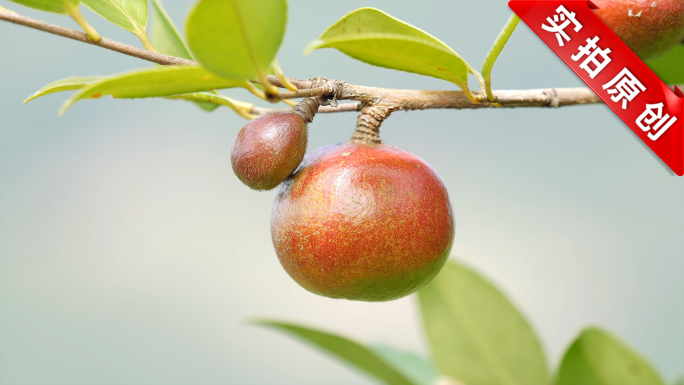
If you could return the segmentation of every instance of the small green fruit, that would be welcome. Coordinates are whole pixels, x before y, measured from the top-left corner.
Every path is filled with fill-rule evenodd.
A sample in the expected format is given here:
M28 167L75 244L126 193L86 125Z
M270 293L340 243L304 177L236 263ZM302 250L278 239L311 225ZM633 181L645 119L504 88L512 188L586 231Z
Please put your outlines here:
M301 117L293 112L283 112L263 115L247 123L239 132L233 144L231 155L231 163L236 176L247 186L256 190L270 190L277 186L293 172L301 162L305 154L307 145L307 125Z
M635 53L643 60L653 59L666 53L684 38L684 0L593 0L593 3L599 7L595 12L614 33Z
M272 237L279 260L290 276L307 290L328 297L367 301L384 301L396 299L412 293L431 280L439 271L447 260L455 234L452 212L446 188L434 170L421 159L410 153L387 145L364 145L350 142L323 147L308 155L295 173L282 184L273 207L271 226Z

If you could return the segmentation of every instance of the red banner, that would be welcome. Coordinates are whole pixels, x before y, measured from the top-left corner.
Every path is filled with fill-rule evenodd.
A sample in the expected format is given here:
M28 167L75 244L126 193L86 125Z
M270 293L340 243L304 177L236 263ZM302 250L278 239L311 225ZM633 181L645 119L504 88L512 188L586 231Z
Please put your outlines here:
M678 88L670 89L597 17L591 9L597 7L587 0L539 0L535 1L509 0L509 6L633 131L646 144L679 176L684 175L684 96Z

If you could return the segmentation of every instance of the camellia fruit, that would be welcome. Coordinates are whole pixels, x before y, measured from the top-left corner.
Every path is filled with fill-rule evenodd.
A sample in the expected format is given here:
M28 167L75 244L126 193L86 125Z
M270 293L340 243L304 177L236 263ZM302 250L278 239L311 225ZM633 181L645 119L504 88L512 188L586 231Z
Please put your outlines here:
M273 207L271 227L273 241L280 262L291 277L308 291L328 297L367 301L387 301L405 296L415 291L428 282L437 274L448 258L455 232L451 206L445 186L434 170L423 160L408 152L386 145L372 145L350 142L323 147L306 156L298 170L282 184Z
M643 60L653 59L666 53L684 38L684 0L592 0L594 4L600 8L593 12L636 54Z
M280 112L267 114L250 121L240 130L234 142L231 153L231 161L234 172L243 183L254 190L270 190L277 186L293 172L301 162L305 154L307 146L307 124L301 116L294 112Z

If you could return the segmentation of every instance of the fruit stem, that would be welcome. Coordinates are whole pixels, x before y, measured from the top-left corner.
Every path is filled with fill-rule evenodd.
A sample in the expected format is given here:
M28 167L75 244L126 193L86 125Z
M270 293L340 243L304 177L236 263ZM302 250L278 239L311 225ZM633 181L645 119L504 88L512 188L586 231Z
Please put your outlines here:
M313 118L318 110L319 105L320 106L321 102L319 97L310 97L303 100L295 106L293 108L293 112L302 118L303 122L309 123L313 121Z
M384 119L388 118L391 112L389 106L378 104L376 105L365 105L362 109L357 121L356 129L351 139L352 142L358 144L377 145L382 143L379 133L379 129Z

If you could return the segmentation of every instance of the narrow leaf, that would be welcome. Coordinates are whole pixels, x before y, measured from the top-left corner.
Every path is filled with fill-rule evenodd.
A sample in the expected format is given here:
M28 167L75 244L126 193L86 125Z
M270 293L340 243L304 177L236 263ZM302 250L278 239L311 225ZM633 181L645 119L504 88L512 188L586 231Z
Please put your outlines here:
M80 0L9 0L15 3L19 4L36 9L53 13L68 15L70 12L68 5L70 5L74 7L78 7L80 3Z
M648 61L647 64L660 78L665 84L684 84L684 44L678 44L678 45L662 57Z
M429 34L415 27L374 8L361 8L346 15L330 27L306 48L306 53L319 48L335 48L353 58L372 65L430 76L446 80L456 84L463 88L467 88L468 72L468 65L453 49Z
M434 385L439 375L432 363L417 355L409 352L400 351L386 345L375 345L370 348L382 358L401 372L412 381L418 385Z
M148 16L148 5L147 0L82 0L82 3L91 10L102 17L116 25L125 29L137 35L141 33L145 33Z
M547 383L547 368L541 346L531 327L524 318L501 292L478 273L457 262L449 261L438 276L418 292L426 332L436 364L444 375L469 385L542 385Z
M581 335L572 343L565 355L560 366L557 385L660 385L664 384L655 371L641 357L605 331L595 328L590 328L583 331Z
M287 17L287 6L284 0L254 0L250 1L232 0L200 0L191 11L187 21L186 33L190 49L199 62L211 71L225 77L239 79L262 80L277 53L283 39Z
M519 23L521 19L514 13L509 19L503 30L500 33L485 60L482 69L482 75L485 81L485 91L489 100L494 102L494 97L491 88L491 73L493 66L502 50Z
M93 99L107 95L111 95L116 98L141 98L167 96L225 88L244 87L246 82L232 79L223 78L216 75L199 66L189 66L187 67L174 67L170 68L162 67L127 72L108 77L103 81L92 85L76 93L62 105L59 113L62 114L76 101L89 98Z
M194 60L187 46L173 22L162 5L161 0L151 0L152 4L152 40L156 49L161 53L190 60ZM195 104L207 111L212 111L218 108L219 104L199 101L195 101Z
M190 60L194 60L187 46L175 25L165 10L162 5L161 0L151 0L152 6L152 40L156 49L161 53Z
M59 80L56 81L45 86L27 98L23 103L26 103L32 100L45 95L58 92L81 89L102 79L102 76L88 76L84 77L71 77Z
M408 378L399 370L390 363L384 359L372 349L344 337L330 333L302 326L284 322L263 320L255 322L256 324L268 327L291 334L347 363L358 369L377 378L390 385L418 385L418 383L412 381Z
M241 116L250 120L255 118L259 115L255 115L250 112L254 106L253 104L240 101L227 97L218 93L201 92L199 93L192 93L166 97L170 99L181 99L214 106L212 110L222 105L226 106L232 109Z

